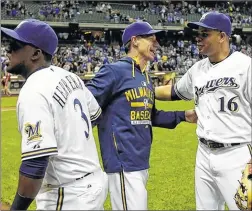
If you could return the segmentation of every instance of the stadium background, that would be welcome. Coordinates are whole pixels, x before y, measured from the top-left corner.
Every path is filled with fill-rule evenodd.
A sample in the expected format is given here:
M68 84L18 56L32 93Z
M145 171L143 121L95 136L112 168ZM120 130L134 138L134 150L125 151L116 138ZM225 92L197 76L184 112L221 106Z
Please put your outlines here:
M80 75L85 82L94 76L102 64L110 63L117 60L125 55L121 40L122 30L130 23L141 20L150 22L154 28L164 30L158 37L161 47L157 52L155 61L149 64L149 68L155 87L172 78L176 81L197 61L202 58L198 53L193 32L186 27L187 22L198 20L203 13L213 10L224 12L231 17L233 28L233 32L230 42L231 49L243 52L251 57L252 17L252 3L248 1L157 1L152 2L138 1L117 2L113 1L22 1L1 0L1 26L15 28L24 18L37 18L47 22L53 27L59 38L59 46L53 60L53 64ZM154 128L154 137L150 161L151 165L148 185L149 197L149 209L156 210L195 210L194 189L194 164L197 142L195 132L196 126L185 123L181 123L175 130L169 130ZM18 178L18 170L20 163L20 136L17 131L15 107L18 93L24 82L23 77L12 75L8 87L11 93L11 97L7 96L2 97L1 106L2 139L1 152L2 165L1 174L1 201L5 206L10 204L15 194ZM165 110L182 110L194 108L193 102L157 102L157 108ZM1 79L5 80L8 61L6 54L7 40L1 39ZM111 209L108 199L104 209ZM96 142L99 150L96 127L95 130ZM29 209L35 209L34 203ZM3 88L1 94L5 94Z

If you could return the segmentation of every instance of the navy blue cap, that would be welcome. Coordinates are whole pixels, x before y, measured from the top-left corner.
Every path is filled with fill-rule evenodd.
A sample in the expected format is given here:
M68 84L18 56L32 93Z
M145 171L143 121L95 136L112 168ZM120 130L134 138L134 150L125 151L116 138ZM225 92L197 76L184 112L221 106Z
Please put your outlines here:
M52 28L46 23L42 21L34 19L27 19L23 21L13 30L7 28L1 27L1 31L5 34L14 39L25 43L30 44L38 48L51 55L53 55L56 50L58 43L58 39L56 34Z
M194 29L198 29L199 27L203 27L208 29L212 29L219 30L226 33L229 36L231 36L232 30L232 25L230 19L227 15L214 11L216 12L210 12L203 14L199 22L190 22L186 25L190 28Z
M142 21L138 21L136 22L135 22L126 27L124 31L122 36L122 40L124 45L130 41L132 36L147 35L153 34L163 31L161 30L154 30L151 25L147 22Z

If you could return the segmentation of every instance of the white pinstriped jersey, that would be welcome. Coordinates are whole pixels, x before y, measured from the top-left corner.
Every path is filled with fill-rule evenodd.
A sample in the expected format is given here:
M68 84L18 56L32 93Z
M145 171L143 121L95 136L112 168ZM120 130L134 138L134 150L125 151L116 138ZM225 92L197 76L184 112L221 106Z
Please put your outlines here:
M58 185L72 181L77 178L81 177L86 173L95 171L101 168L99 162L98 155L93 135L91 121L97 119L101 113L101 109L92 94L85 86L82 80L76 75L66 71L61 68L54 66L36 71L27 80L20 92L17 104L17 111L19 130L22 136L22 160L50 155L49 163L44 180L44 182L49 184Z
M234 52L227 58L221 62L214 65L206 58L194 64L180 80L175 85L175 92L184 100L194 99L195 103L195 109L198 117L197 132L198 137L221 143L242 143L251 142L251 128L252 88L251 58L239 52Z

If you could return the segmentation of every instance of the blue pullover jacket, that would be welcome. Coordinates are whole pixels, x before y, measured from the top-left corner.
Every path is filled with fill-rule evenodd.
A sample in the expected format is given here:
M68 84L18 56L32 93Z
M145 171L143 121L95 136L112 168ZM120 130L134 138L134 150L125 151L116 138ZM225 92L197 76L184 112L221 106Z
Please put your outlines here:
M139 68L130 57L126 57L114 63L104 65L96 75L87 85L88 89L92 92L102 109L102 118L98 125L98 132L102 157L104 169L108 173L112 173L124 171L126 172L143 170L149 168L149 161L152 138L152 126L174 129L181 121L185 121L185 112L172 112L158 111L155 107L154 88L147 73L142 73Z

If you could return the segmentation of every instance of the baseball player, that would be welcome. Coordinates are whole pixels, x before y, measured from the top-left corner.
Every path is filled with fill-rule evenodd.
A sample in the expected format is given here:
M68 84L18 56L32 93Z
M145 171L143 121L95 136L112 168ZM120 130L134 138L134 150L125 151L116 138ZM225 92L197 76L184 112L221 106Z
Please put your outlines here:
M155 110L154 89L149 76L145 69L148 61L153 61L156 49L159 45L155 35L158 31L154 30L148 22L135 22L125 28L122 38L128 52L126 57L116 62L102 66L100 70L87 86L96 98L98 102L103 110L103 118L98 126L98 130L104 169L108 173L110 198L113 210L147 210L147 194L146 185L148 178L149 159L152 140L152 126L168 128L175 128L181 121L196 122L196 114L191 110L184 112L167 112Z
M11 92L9 88L10 86L11 77L10 73L6 72L5 73L5 80L3 81L4 89L4 94L8 96L11 96Z
M237 210L238 208L234 199L236 191L239 186L238 180L241 178L242 171L251 158L249 150L249 144L251 144L251 107L252 103L251 68L251 58L239 52L232 52L229 48L229 39L231 35L231 23L229 17L219 12L210 12L203 15L199 22L193 22L188 24L189 27L198 31L196 39L200 54L208 57L194 64L178 82L173 86L165 86L156 88L155 92L157 99L170 100L175 100L182 99L187 100L194 99L196 112L198 117L197 128L197 134L199 142L196 159L195 182L196 206L197 210L223 210L225 201L230 210Z
M1 66L3 75L2 73L1 76L1 81L3 88L3 93L8 96L12 95L11 94L9 87L10 87L11 75L11 74L6 71L7 67L7 66L9 62L7 58L4 58L3 61L1 57ZM5 79L4 77L5 75Z
M93 96L78 76L50 64L58 42L57 36L51 27L46 23L33 19L28 19L23 21L13 30L1 27L1 31L10 39L10 47L8 55L10 59L10 64L7 71L14 74L20 74L27 80L20 92L17 104L18 127L22 137L22 161L20 169L18 189L10 210L26 210L36 196L37 210L84 210L103 209L103 204L107 195L108 182L106 174L101 169L93 136L91 120L94 124L98 119L101 113L101 109Z

